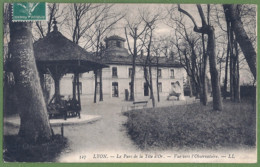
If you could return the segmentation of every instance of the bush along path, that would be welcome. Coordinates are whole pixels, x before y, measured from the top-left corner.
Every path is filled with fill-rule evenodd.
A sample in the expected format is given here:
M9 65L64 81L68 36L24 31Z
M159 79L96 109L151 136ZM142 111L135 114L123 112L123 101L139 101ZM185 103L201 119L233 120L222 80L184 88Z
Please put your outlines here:
M176 149L187 148L230 148L245 146L254 147L256 143L256 120L256 116L255 107L249 102L243 102L240 104L225 101L223 111L212 111L212 103L205 107L198 103L184 106L175 106L151 109L145 109L136 111L132 111L125 114L128 118L126 125L128 133L139 148L147 150L156 148L161 149L178 148Z

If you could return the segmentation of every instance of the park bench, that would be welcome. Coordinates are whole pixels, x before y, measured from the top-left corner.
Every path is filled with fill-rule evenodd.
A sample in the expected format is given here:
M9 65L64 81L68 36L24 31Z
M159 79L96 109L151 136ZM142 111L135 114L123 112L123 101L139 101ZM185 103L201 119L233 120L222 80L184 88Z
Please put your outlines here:
M147 105L148 101L135 101L130 105L122 106L121 111L122 112L127 112L127 111L139 108L143 108L147 107Z
M147 107L147 105L148 101L135 101L134 103L133 101L133 106L131 107L135 109L141 107L143 108Z
M48 114L50 119L53 118L55 118L63 116L65 120L66 110L66 106L64 102L65 101L61 101L58 103L50 103L47 107Z
M52 118L56 118L63 117L65 121L68 117L74 117L78 116L80 119L80 105L78 101L76 100L61 100L57 103L51 103L47 106L48 114L50 119Z

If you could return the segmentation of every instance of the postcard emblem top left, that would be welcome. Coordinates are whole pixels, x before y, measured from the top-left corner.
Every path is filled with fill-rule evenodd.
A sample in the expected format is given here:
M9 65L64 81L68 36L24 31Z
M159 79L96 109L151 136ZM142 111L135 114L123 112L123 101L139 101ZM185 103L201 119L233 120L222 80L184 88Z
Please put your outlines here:
M47 17L46 16L46 3L44 2L32 3L23 2L19 3L13 3L12 20L12 21L16 22L31 21L46 21Z

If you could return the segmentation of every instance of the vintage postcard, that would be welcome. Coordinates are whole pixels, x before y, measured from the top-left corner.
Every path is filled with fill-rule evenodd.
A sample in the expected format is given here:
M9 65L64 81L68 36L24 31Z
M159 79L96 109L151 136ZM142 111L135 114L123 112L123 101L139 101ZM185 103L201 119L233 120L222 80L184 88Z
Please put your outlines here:
M256 95L257 77L257 4L215 4L139 3L63 3L42 2L3 2L3 34L2 39L3 59L3 159L3 163L20 162L95 163L217 163L239 163L257 165L257 100Z

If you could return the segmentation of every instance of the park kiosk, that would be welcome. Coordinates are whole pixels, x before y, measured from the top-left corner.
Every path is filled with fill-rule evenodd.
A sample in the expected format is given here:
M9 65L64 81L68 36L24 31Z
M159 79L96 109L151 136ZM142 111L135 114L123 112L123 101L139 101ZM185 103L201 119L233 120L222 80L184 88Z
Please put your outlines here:
M55 92L53 96L49 102L47 107L50 118L52 118L60 116L64 116L64 119L67 119L67 117L80 116L81 104L80 97L79 78L79 74L87 72L96 70L107 67L106 65L101 63L97 58L75 43L68 39L59 32L56 23L57 23L54 19L54 24L53 31L49 33L44 37L40 39L34 43L34 54L42 85L44 84L44 74L50 74L54 82L55 88ZM72 99L64 100L60 93L60 81L63 76L69 73L74 74L73 87L73 95Z

